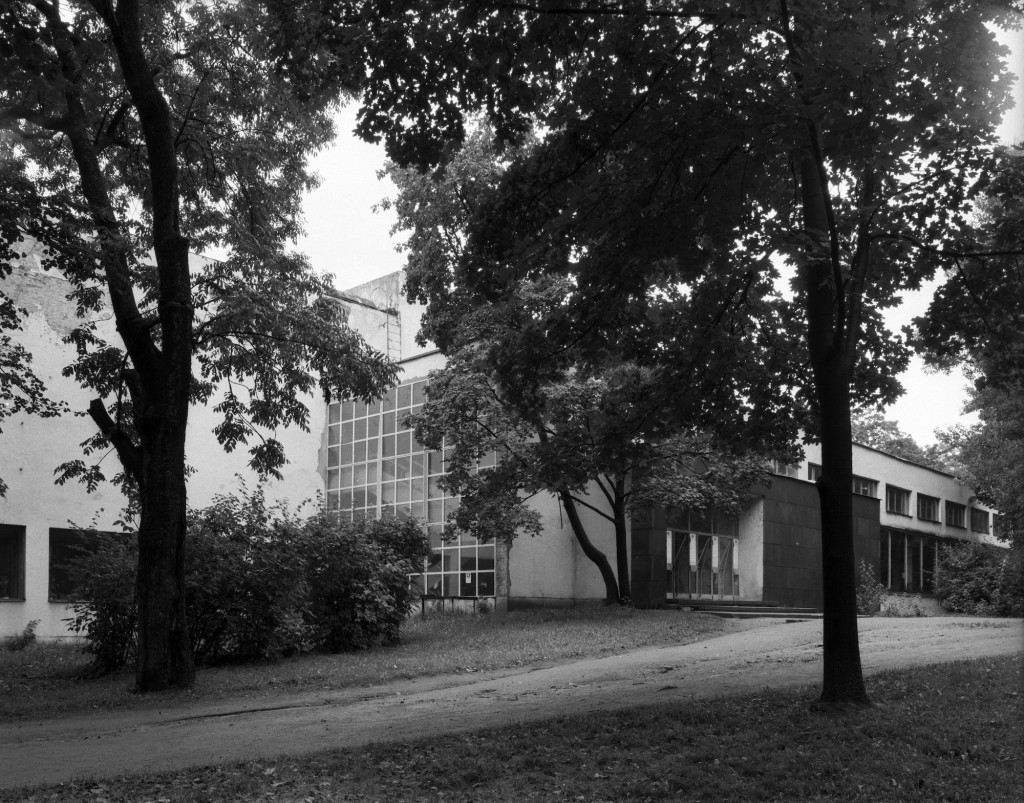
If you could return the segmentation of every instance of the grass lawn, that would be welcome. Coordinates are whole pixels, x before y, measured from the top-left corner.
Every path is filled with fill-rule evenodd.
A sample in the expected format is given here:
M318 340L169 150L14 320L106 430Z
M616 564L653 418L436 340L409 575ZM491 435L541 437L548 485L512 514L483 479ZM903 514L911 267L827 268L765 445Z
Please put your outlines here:
M387 745L272 762L254 763L20 791L0 800L53 801L197 803L275 801L279 803L325 803L329 801L497 801L736 801L860 801L864 803L965 801L1018 803L1024 781L1022 759L1022 669L1020 656L955 663L880 674L867 680L875 708L828 714L809 710L810 691L763 693L510 727L444 740Z
M742 624L704 614L597 607L586 607L573 610L541 610L514 612L507 615L433 614L423 621L416 615L403 629L401 643L394 646L334 655L310 655L268 663L200 669L194 689L142 696L131 692L135 680L130 670L107 677L83 679L88 660L74 646L38 643L20 652L0 652L0 721L48 717L79 711L171 706L242 698L249 699L381 684L415 677L539 665L626 652L643 647L689 643L739 629Z

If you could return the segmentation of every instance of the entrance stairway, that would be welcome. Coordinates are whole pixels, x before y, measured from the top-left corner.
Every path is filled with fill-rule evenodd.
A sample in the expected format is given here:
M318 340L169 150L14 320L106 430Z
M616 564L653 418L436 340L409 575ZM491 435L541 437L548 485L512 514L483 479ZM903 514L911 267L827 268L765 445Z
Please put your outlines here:
M727 618L773 618L791 621L809 620L822 618L822 613L813 608L784 607L772 601L708 599L678 599L666 601L663 607L669 609L704 612Z

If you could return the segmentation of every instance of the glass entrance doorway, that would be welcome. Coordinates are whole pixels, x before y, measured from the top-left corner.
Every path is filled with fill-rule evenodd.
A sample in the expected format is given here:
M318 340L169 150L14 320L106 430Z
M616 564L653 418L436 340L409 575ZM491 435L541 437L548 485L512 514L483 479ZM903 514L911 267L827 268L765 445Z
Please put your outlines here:
M690 530L668 530L666 534L668 583L667 597L673 598L740 599L737 521L732 517L690 514L689 518ZM703 525L699 529L692 525Z

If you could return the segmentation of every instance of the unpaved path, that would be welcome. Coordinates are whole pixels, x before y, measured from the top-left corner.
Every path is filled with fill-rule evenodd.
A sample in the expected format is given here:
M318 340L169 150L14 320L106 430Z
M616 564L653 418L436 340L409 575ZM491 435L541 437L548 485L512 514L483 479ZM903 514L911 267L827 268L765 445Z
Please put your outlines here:
M278 699L273 703L241 708L226 705L170 711L136 711L11 724L0 727L0 789L60 782L82 777L106 777L358 746L373 741L400 741L572 714L819 683L821 672L821 621L766 625L679 647L649 648L628 654L537 669L430 678L373 688ZM862 661L866 673L906 666L1019 653L1024 647L1024 624L1019 620L988 620L957 618L867 619L860 622Z

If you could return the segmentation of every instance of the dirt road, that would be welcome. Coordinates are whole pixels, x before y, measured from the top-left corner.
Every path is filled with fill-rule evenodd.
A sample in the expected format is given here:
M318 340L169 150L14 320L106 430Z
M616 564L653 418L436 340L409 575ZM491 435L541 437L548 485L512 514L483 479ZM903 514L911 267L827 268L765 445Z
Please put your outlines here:
M137 711L0 725L0 789L60 782L82 777L105 777L357 746L373 741L399 741L591 711L816 684L821 676L821 622L817 621L761 626L685 646L647 649L628 654L537 669L428 678L385 686L279 699L273 703L250 707L219 706L169 711ZM905 666L1018 653L1024 649L1024 624L1019 620L988 620L957 618L867 619L860 622L862 660L866 673Z

